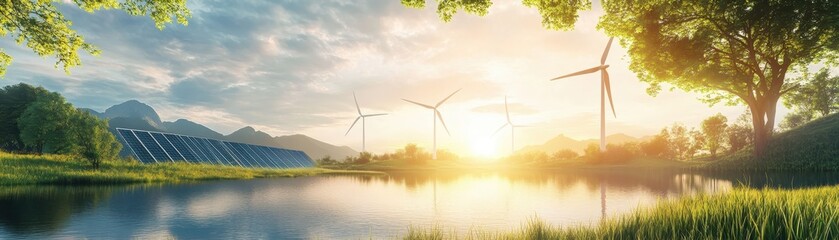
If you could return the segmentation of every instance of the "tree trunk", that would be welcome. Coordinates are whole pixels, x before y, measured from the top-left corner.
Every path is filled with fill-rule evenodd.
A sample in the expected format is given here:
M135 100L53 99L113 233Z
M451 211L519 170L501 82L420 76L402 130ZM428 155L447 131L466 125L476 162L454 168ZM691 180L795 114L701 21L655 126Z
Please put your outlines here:
M765 123L765 118L766 114L764 110L764 105L760 103L753 104L748 104L752 115L753 131L754 156L758 157L762 155L768 142L768 136L766 136Z

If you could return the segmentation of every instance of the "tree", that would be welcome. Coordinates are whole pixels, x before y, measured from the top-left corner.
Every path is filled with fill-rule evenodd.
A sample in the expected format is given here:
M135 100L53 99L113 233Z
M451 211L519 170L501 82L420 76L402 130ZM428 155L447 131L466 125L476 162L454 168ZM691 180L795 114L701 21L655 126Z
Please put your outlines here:
M679 123L674 123L671 127L669 131L669 137L668 142L669 148L677 159L685 159L688 157L687 155L691 146L691 141L689 133L686 127Z
M706 143L706 139L704 134L700 131L694 128L690 128L692 129L688 131L689 141L689 145L684 155L684 159L690 159L696 156L696 154L705 148Z
M0 20L0 35L14 38L18 44L24 44L40 56L46 56L51 55L57 57L56 68L60 65L69 73L69 68L81 64L78 52L82 50L95 55L99 53L98 49L84 40L83 36L71 28L72 23L64 17L57 7L60 1L24 0L9 0L0 5L0 11L3 16ZM186 8L186 0L76 0L63 2L73 4L90 13L98 10L121 9L132 15L149 15L158 29L162 29L174 19L181 24L186 25L191 12ZM0 76L4 76L7 68L13 60L11 56L0 50Z
M21 115L38 97L50 93L42 87L34 87L27 84L21 83L14 85L6 86L0 89L0 149L4 149L8 151L20 151L24 150L24 145L20 137L20 132L18 122Z
M654 95L660 90L661 84L666 83L687 91L705 93L703 100L711 104L722 102L733 105L745 103L751 111L754 134L754 152L756 156L762 154L773 131L778 99L796 87L787 80L787 73L792 69L834 58L839 48L839 26L836 13L839 9L839 1L748 1L696 0L689 1L609 1L604 6L606 13L598 26L611 35L619 37L623 46L627 47L631 61L630 68L637 73L641 80L650 84L648 92Z
M98 170L103 160L113 159L117 157L122 146L116 139L114 135L109 131L107 120L100 119L88 112L74 109L71 121L71 133L69 137L74 145L73 152L89 161L94 168Z
M782 131L787 131L796 128L805 124L813 120L816 117L812 113L804 111L795 111L788 113L782 121L780 127Z
M618 39L627 48L631 61L630 67L642 81L649 83L648 93L656 96L664 82L687 91L705 94L702 100L710 103L745 104L751 110L755 156L762 154L773 131L778 99L795 88L787 83L786 75L792 69L836 58L839 45L839 1L817 0L755 1L691 0L683 1L603 1L604 14L597 26ZM579 11L589 9L592 2L583 0L564 1L540 0L523 0L524 5L537 8L542 16L543 26L552 29L571 29L577 18ZM491 0L438 1L438 14L446 22L460 9L483 16L491 5ZM412 7L423 7L426 0L401 0L404 5Z
M556 161L563 160L568 160L575 159L579 157L578 153L572 150L568 149L563 149L554 153L551 157L552 160L558 160Z
M57 93L52 92L37 97L36 101L29 105L21 115L17 122L20 130L20 138L23 144L28 148L39 153L71 153L74 144L69 137L69 131L72 127L71 118L77 110L70 104L66 102L62 96Z
M721 147L724 142L725 131L727 127L727 118L719 113L706 119L701 122L701 129L705 139L705 148L710 152L712 157L715 158L717 152Z
M672 154L668 145L669 134L666 129L662 129L661 133L656 135L651 139L640 144L640 151L645 155L651 157L667 158L671 158Z
M814 76L811 80L799 85L796 89L785 96L783 101L784 105L791 109L795 110L794 114L789 114L785 120L787 127L795 127L815 118L826 116L839 110L839 76L830 77L828 68L824 68Z
M744 148L748 145L752 143L753 132L752 128L751 119L751 115L748 110L744 114L740 115L736 121L727 127L725 134L727 139L726 139L729 146L729 153L733 153L739 150Z

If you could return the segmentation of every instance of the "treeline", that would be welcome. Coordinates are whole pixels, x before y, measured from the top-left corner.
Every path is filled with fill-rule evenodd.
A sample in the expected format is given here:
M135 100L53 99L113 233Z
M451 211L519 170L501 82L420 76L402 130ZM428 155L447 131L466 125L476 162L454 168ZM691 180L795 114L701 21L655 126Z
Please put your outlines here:
M404 160L410 164L420 165L425 164L432 159L432 154L419 147L415 144L407 144L406 146L391 153L375 154L367 152L360 152L358 156L347 156L342 162L327 156L315 161L320 165L356 164L365 164L373 162L397 160ZM458 155L446 150L437 150L437 160L448 161L455 161L461 159Z
M34 87L27 84L22 83L15 85L11 85L0 89L0 149L10 152L43 154L47 153L76 155L88 161L97 169L102 161L116 158L122 146L108 129L108 122L97 117L86 111L77 109L69 103L58 93L49 91L41 87Z
M645 141L639 142L629 142L621 144L607 144L605 151L601 152L597 144L587 145L582 155L569 149L563 149L551 154L543 152L528 152L516 154L507 158L507 161L518 163L547 163L556 161L583 160L590 163L597 164L604 163L608 164L623 163L639 157L647 157L672 160L686 160L705 157L713 159L721 153L732 153L749 146L752 142L752 125L749 119L750 115L747 111L736 120L730 123L724 115L717 114L707 118L701 122L700 126L688 129L684 124L676 123L669 127L663 128L660 133Z

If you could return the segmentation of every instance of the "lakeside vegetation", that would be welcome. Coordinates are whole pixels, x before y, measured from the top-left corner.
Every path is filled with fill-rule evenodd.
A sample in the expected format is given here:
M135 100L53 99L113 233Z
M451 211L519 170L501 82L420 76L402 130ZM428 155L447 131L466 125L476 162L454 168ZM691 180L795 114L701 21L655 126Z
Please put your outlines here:
M537 219L524 223L520 229L505 232L485 230L472 230L465 233L458 233L443 226L411 226L403 239L834 239L839 237L839 211L834 206L839 203L839 186L796 190L760 189L737 188L725 194L703 194L663 201L651 207L637 209L630 213L608 218L594 226L553 226Z
M328 174L383 174L379 172L338 170L317 168L283 169L268 169L248 168L203 164L177 163L155 164L144 164L133 161L123 161L119 160L103 161L98 170L90 167L88 162L71 155L59 155L47 154L43 155L19 154L0 152L0 186L44 184L64 185L87 184L119 184L164 182L171 183L210 180L243 179L278 177L295 177Z

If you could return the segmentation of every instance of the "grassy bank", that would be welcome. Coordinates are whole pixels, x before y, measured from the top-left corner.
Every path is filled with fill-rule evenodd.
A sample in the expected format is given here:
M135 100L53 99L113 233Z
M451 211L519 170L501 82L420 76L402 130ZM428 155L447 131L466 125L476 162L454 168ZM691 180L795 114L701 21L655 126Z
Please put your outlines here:
M596 226L578 226L565 228L557 226L551 226L539 220L533 220L524 224L520 229L508 232L477 230L459 234L439 226L427 228L419 227L411 227L403 239L835 239L839 237L839 187L823 187L811 189L794 190L754 189L736 189L729 193L716 195L700 195L663 201L654 206L640 209L628 214L607 219Z
M361 171L337 170L318 168L284 169L259 169L200 164L177 163L165 164L142 164L134 162L120 161L109 161L103 162L99 170L93 170L87 162L70 156L62 155L40 155L16 154L0 152L0 185L65 184L116 184L162 182L177 182L224 179L245 179L275 177L290 177L307 176L323 174L382 174L377 172Z
M709 164L708 168L719 169L773 170L839 170L839 114L832 114L791 130L773 136L765 153L761 158L752 157L752 149L747 149L722 158L718 161Z

